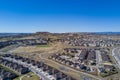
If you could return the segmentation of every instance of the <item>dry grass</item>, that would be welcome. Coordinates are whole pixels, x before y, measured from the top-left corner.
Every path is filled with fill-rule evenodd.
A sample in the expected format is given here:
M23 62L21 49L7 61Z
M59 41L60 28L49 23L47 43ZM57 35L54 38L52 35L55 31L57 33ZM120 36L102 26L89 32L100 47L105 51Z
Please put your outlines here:
M63 51L63 50L67 45L60 42L56 42L56 43L49 44L48 46L30 46L24 47L20 47L15 50L14 50L13 54L14 53L21 56L25 57L34 58L38 60L41 58L37 55L41 54L45 55L43 56L47 58L48 57L54 53L58 53L62 51Z
M15 80L20 80L21 77L24 76L22 79L23 80L41 80L37 75L32 72L29 72L29 73L22 75L14 79ZM27 77L27 75L31 75L31 77Z
M83 80L81 78L81 74L72 70L67 69L67 67L63 66L61 66L57 63L49 60L45 60L45 63L63 72L66 74L67 74L78 80ZM60 67L64 67L68 70L67 71L65 70L61 70Z
M106 77L105 80L120 80L120 73L116 74Z

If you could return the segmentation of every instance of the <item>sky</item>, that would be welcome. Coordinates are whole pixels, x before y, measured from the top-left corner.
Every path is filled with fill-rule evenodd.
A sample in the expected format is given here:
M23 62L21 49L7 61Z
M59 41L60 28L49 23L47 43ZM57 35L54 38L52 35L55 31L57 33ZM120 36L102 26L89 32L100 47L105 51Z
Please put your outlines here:
M43 31L54 32L107 32L120 32L120 0L0 0L0 32L6 32L23 33Z

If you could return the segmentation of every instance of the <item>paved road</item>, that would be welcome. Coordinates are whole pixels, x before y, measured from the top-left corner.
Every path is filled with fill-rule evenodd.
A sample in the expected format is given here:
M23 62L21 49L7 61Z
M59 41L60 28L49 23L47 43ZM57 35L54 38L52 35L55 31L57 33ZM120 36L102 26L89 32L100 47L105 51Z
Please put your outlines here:
M36 74L41 78L43 79L41 80L52 80L50 79L44 75L43 76L43 72L42 74L38 69L38 68L35 67L30 64L28 64L19 60L17 60L10 58L3 58L13 62L20 64L24 66L30 67L29 68L30 70Z
M97 65L96 63L97 70L100 66L102 61L101 57L101 53L98 49L96 52L96 59Z
M15 62L24 66L29 66L29 69L41 78L43 79L41 80L52 80L48 78L39 71L33 66L29 64L19 61L15 60L16 59L6 58L8 60ZM0 52L0 54L12 54L15 49L19 47L19 45L15 47L7 52Z
M120 52L120 47L116 47L118 48L114 48L112 51L112 55L115 59L117 63L116 64L119 69L120 69L120 55L119 50Z

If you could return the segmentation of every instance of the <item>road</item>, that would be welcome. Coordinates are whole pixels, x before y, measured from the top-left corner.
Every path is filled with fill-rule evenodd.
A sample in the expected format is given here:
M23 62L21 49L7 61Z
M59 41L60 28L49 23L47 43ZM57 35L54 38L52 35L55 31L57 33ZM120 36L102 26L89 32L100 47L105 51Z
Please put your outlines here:
M4 58L10 61L15 62L24 66L29 66L29 69L41 78L43 79L41 80L52 80L54 78L49 79L51 78L46 77L46 75L42 75L45 73L42 73L35 67L29 64L19 61L18 61L14 59L8 58ZM0 54L12 54L15 49L19 47L19 45L15 47L7 52L1 52L0 50Z
M17 60L10 58L4 58L4 59L17 63L22 65L25 66L29 67L30 70L36 74L41 78L43 79L41 80L52 80L52 77L51 79L49 78L45 75L43 74L45 73L40 72L38 68L34 66L33 66L30 64L28 64L19 60Z
M115 58L117 67L120 69L120 55L119 50L120 52L120 47L116 47L118 48L114 48L112 51L112 56Z
M29 69L36 74L41 78L43 79L41 80L51 80L48 78L39 71L34 68L30 67Z
M96 61L97 65L96 63L97 70L101 65L102 60L101 57L101 53L98 49L96 52Z

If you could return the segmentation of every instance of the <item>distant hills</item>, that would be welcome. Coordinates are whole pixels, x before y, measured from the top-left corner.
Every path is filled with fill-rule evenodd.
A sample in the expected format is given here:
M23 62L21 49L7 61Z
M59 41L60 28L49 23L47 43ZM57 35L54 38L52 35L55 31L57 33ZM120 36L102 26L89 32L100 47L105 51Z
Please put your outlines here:
M15 36L22 36L27 35L31 35L33 33L0 33L0 37L4 37Z
M98 35L120 35L120 32L73 32L73 33L78 33L79 34L79 33L88 33L88 34L90 33L90 34L98 34ZM0 37L9 37L9 36L26 36L26 35L32 35L33 33L0 33ZM48 35L48 34L52 34L52 33L49 32L36 32L35 34L47 34ZM71 31L70 33L72 33ZM54 34L54 33L53 34Z
M120 33L120 32L92 32L95 34L101 34L112 35L119 35Z

